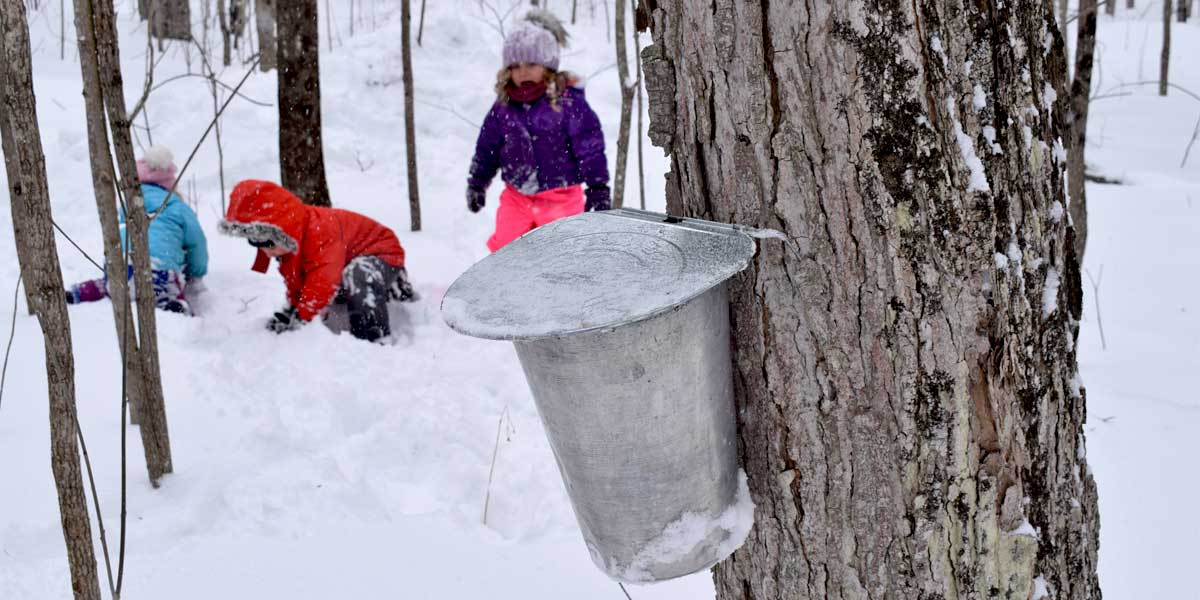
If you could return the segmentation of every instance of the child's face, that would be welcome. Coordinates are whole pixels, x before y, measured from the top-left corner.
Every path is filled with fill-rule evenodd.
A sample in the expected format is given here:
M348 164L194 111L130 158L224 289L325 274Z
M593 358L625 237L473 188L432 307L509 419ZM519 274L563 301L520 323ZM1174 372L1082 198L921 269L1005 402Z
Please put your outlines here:
M282 256L290 252L286 249L276 245L277 246L273 246L261 248L267 255L273 258Z
M539 64L523 63L519 63L509 68L511 78L515 86L519 86L525 83L536 83L544 80L546 73L545 67Z

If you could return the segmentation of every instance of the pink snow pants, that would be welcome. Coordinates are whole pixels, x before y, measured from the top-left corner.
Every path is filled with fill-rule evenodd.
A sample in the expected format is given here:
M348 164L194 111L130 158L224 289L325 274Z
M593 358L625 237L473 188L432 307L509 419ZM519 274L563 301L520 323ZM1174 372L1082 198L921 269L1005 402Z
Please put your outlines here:
M500 203L496 216L496 226L494 234L488 239L487 246L493 253L527 232L558 219L583 213L585 202L582 186L578 185L553 189L530 195L523 195L507 184L500 197Z

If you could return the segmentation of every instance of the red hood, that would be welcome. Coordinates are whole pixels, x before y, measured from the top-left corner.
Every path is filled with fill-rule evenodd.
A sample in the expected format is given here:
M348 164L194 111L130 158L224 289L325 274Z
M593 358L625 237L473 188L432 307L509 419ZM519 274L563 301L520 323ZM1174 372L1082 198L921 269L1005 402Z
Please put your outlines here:
M250 225L258 223L275 226L294 241L296 249L301 244L305 227L309 218L309 208L301 202L299 198L279 185L268 181L254 180L246 180L237 184L232 190L225 220L234 223ZM262 250L258 250L253 269L260 272L265 272L269 264L269 258Z

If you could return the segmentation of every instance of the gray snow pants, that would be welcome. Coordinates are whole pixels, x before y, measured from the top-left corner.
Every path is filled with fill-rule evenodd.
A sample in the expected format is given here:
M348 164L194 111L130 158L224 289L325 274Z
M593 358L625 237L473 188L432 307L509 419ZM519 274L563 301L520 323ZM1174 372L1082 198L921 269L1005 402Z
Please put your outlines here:
M389 318L387 305L389 300L411 301L415 299L405 268L392 266L376 256L361 256L352 260L342 272L341 284L334 301L346 305L352 335L360 339L375 341L390 334Z

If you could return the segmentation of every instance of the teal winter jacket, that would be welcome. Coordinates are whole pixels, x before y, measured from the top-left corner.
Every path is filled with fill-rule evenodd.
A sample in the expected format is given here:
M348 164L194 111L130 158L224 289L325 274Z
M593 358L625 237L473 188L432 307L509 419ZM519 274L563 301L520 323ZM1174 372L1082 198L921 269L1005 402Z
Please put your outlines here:
M179 196L173 194L167 199L167 189L154 184L142 184L141 189L147 213L153 215L166 201L166 206L159 215L150 222L148 233L152 269L178 271L190 278L198 278L206 275L208 258L206 238L194 212ZM120 216L122 244L125 245L125 219L122 211Z

